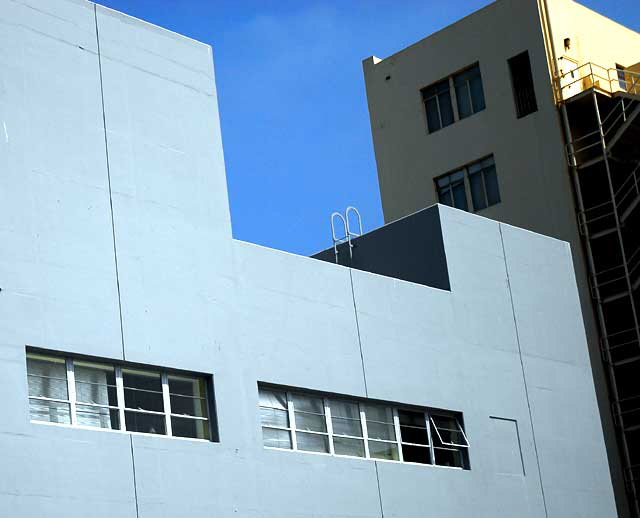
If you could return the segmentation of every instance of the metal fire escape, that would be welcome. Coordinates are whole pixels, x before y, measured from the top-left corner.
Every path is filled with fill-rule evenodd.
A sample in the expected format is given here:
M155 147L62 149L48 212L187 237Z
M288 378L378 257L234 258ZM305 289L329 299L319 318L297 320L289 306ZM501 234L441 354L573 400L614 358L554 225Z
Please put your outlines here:
M560 77L559 87L560 107L567 139L567 156L574 184L579 229L582 236L589 267L589 280L601 331L601 347L609 378L612 409L621 447L628 493L636 516L640 517L640 228L640 74L618 69L608 69L588 63Z

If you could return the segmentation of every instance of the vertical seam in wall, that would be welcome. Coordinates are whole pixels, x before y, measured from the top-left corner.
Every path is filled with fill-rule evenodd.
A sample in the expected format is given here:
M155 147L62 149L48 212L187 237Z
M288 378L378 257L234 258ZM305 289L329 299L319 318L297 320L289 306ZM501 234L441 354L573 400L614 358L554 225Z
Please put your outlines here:
M349 272L351 289L352 297L355 319L359 348L362 370L365 391L365 395L368 399L368 389L366 376L366 372L363 353L359 322L354 287L352 272L352 268L349 268Z
M136 472L135 465L134 449L133 442L133 437L130 433L129 437L130 439L130 444L132 464L133 483L134 493L134 497L136 513L136 517L140 518L139 517L138 499L137 490Z
M111 181L106 120L103 79L100 46L100 42L97 15L97 5L94 3L94 14L99 72L102 114L106 162L108 185L111 222L115 269L118 300L119 317L123 359L126 360L123 325L121 295L119 279L115 227ZM130 449L132 464L132 470L135 508L136 512L136 517L139 518L139 512L136 475L135 461L133 441L133 436L129 434L130 442Z
M384 518L384 512L382 500L380 483L378 469L378 465L377 461L374 461L376 477L377 480L378 492L380 509L381 517Z
M502 230L502 225L498 223L500 235L508 289L517 344L519 356L528 411L529 415L534 449L543 504L545 512L545 516L548 518L548 512L545 493L542 479L540 463L535 432L527 382L525 372L520 341L515 309L511 287L510 279Z
M126 360L122 310L121 293L119 279L119 273L117 253L115 225L110 169L105 107L103 79L98 22L97 17L97 7L94 3L94 14L99 71L101 102L105 151L108 185L110 209L112 235L115 269L119 316L123 360Z
M356 299L352 272L352 268L348 267L349 271L351 290L356 326L360 355L363 377L365 391L365 395L368 399L368 390L365 365L362 345ZM384 514L379 475L378 468L378 463L374 460L377 487L381 517L384 518Z

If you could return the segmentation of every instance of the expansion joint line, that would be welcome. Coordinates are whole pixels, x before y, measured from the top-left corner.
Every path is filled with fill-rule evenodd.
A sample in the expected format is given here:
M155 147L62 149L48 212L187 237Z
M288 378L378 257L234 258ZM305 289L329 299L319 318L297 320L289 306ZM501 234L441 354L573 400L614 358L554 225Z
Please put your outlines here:
M136 470L135 465L135 461L133 441L133 435L130 434L129 433L132 464L133 487L134 489L134 497L136 513L136 517L139 518L138 498L137 491Z
M352 268L348 267L349 271L351 290L356 326L359 348L362 370L365 393L365 395L368 399L368 390L363 350L359 322L353 279ZM381 493L381 489L378 468L378 463L374 460L375 471L376 475L376 481L378 493L381 518L384 518L384 511Z
M349 271L351 290L354 312L357 334L361 363L363 378L365 393L365 395L368 399L368 390L364 358L362 344L356 300L353 280L352 269L350 266L348 269Z
M516 339L522 373L525 394L530 421L534 449L538 473L542 500L546 517L548 518L548 512L545 493L542 478L534 424L533 423L533 417L523 359L514 303L510 280L508 264L507 265L506 254L502 229L502 224L499 224L499 228L507 283Z
M111 223L114 258L117 292L120 330L123 360L126 360L122 307L117 250L114 212L110 168L107 130L104 93L103 77L100 45L99 30L97 16L97 5L94 3L94 14L96 37L99 74L101 101L105 153L108 184Z

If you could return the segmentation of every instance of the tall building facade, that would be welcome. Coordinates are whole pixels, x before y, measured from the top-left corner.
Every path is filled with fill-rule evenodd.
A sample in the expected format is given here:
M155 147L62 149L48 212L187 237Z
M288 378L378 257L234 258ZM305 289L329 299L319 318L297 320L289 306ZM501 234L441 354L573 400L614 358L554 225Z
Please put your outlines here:
M339 255L354 259L347 267L329 257L305 258L232 239L211 47L83 0L0 0L0 395L0 516L32 518L135 518L210 515L229 517L412 517L424 514L453 517L614 518L616 512L569 244L438 204L340 246Z
M596 387L620 514L640 516L640 430L638 426L640 391L637 381L640 371L640 35L570 0L500 0L384 60L370 56L363 64L385 222L390 222L438 202L565 240L572 246Z

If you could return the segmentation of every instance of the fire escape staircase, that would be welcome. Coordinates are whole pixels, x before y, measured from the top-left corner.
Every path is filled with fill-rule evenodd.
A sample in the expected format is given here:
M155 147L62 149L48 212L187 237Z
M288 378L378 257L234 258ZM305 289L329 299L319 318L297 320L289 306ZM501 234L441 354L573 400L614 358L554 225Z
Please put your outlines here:
M602 203L582 207L577 214L580 233L586 240L590 249L596 241L616 232L621 232L628 220L640 210L640 92L632 92L615 92L610 97L614 101L610 110L599 122L597 130L572 140L568 147L568 161L581 175L593 173L585 170L605 160L614 165L624 179ZM630 295L640 289L640 244L634 248L625 250L625 261L612 267L602 269L592 266L589 279L592 296L600 304L606 304ZM637 328L633 328L611 334L605 337L602 345L604 358L609 364L620 365L640 359L640 340ZM640 395L636 400L623 403L636 407L633 413L638 413L637 427L640 427ZM620 407L617 413L622 418L627 412Z

